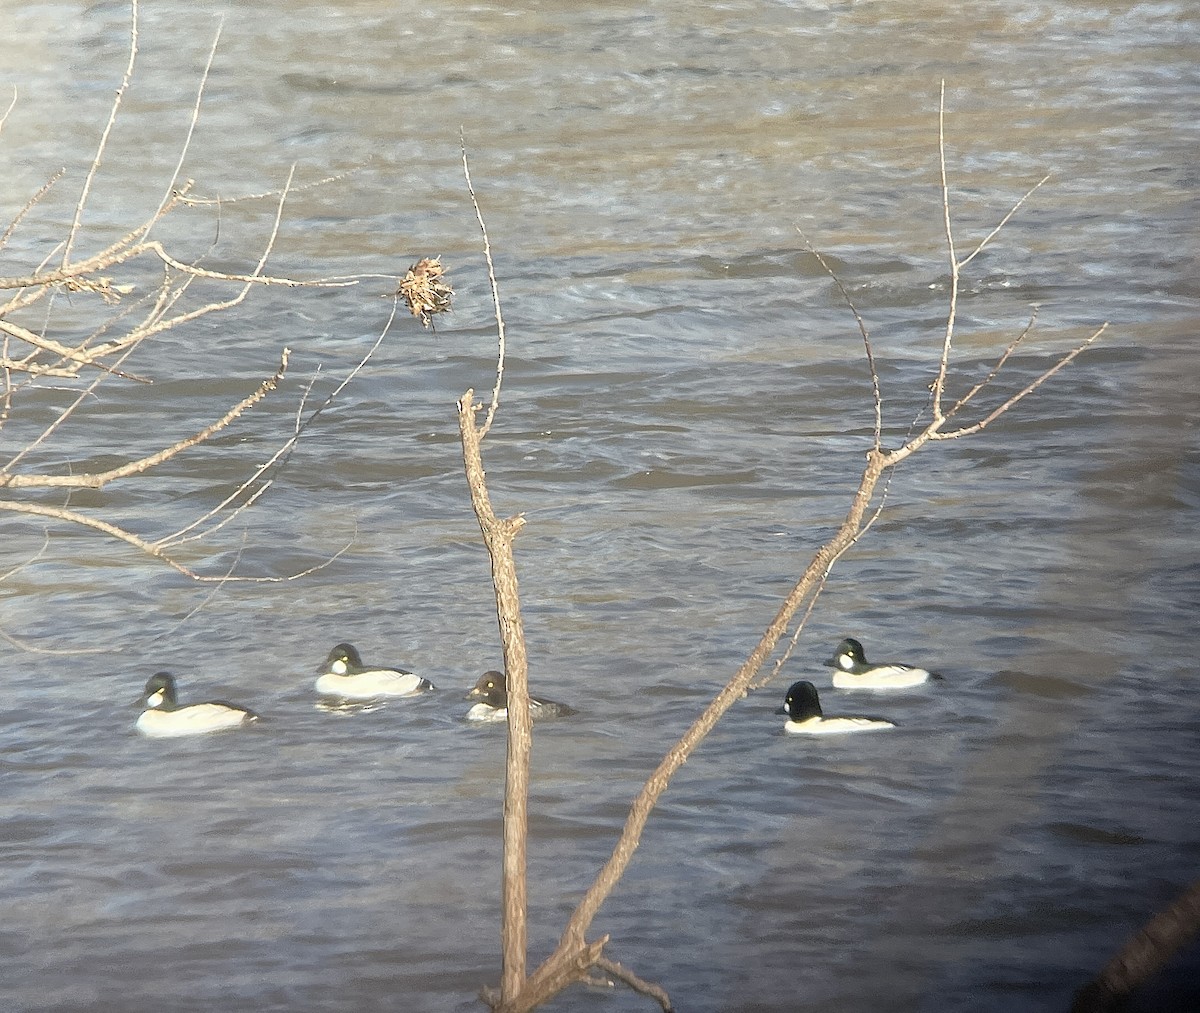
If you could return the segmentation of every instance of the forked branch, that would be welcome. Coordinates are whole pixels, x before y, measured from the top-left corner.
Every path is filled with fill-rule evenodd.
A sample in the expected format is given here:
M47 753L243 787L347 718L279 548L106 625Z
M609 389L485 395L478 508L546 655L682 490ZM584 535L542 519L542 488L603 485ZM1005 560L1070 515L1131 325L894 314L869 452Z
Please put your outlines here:
M274 375L261 382L255 391L232 408L217 421L186 438L155 453L102 472L87 473L75 475L32 475L0 473L0 488L37 488L58 487L98 489L112 481L142 473L177 456L181 452L205 441L228 425L278 386L286 372L290 350L286 348L282 351L280 366Z
M754 681L803 606L808 617L837 559L861 537L879 515L881 504L872 509L881 478L930 441L965 437L981 431L1064 368L1105 332L1104 324L980 420L943 432L946 422L992 384L1032 328L1033 319L1002 354L988 376L947 409L942 406L951 362L962 269L995 237L1045 178L1019 199L965 259L958 256L952 226L945 149L944 81L939 108L939 157L942 185L942 203L950 279L946 324L941 340L929 416L922 428L911 427L903 442L889 451L883 448L883 399L869 332L840 280L830 272L859 325L871 378L875 412L874 438L848 512L832 538L820 548L780 606L763 635L741 667L665 755L634 800L612 852L568 920L555 949L535 971L524 979L524 906L524 893L504 893L504 973L499 993L486 990L481 997L499 1013L524 1013L542 1004L598 966L612 967L602 955L608 936L587 941L593 920L629 865L651 813L676 772L737 699L769 680ZM492 561L494 574L511 571L511 538L496 537L503 524L491 516L478 449L481 434L474 424L472 391L459 404L460 427L472 497ZM513 680L510 672L510 747L507 771L508 785L528 785L528 760L525 698L511 699ZM519 810L520 826L509 826L509 797L506 793L505 826L505 873L507 877L510 835L524 862L525 811ZM509 924L520 924L520 954L510 956ZM520 734L523 750L513 751L513 739ZM828 272L824 258L808 245ZM515 600L499 608L519 608ZM526 663L522 644L519 662ZM510 590L516 590L514 573Z
M462 159L465 180L482 235L498 335L496 378L484 425L477 425L476 412L482 407L474 403L474 390L468 390L457 405L465 470L473 506L491 561L499 630L507 684L507 713L508 735L503 833L501 938L502 950L502 979L498 1001L502 1006L518 994L526 979L527 941L527 813L530 758L532 743L532 720L529 709L528 670L513 544L525 521L521 516L499 520L492 509L482 461L481 446L491 427L498 409L505 357L505 329L486 225L471 181L467 153L462 140Z
M124 542L199 582L291 580L328 565L348 548L349 544L314 567L280 576L204 575L178 555L178 546L217 531L264 494L304 431L369 359L394 321L395 309L375 345L318 409L305 414L302 401L294 430L273 455L217 507L154 541L115 522L67 507L12 498L10 494L39 489L101 488L109 483L149 472L220 432L279 386L287 367L288 349L283 349L279 370L215 421L173 444L104 470L80 474L52 473L26 465L33 451L52 442L113 376L150 384L150 379L122 369L127 359L146 342L167 331L241 304L255 286L344 287L358 284L359 278L297 279L267 274L266 266L276 246L287 200L294 191L293 170L280 190L258 196L274 198L273 216L265 242L245 271L215 271L202 263L209 252L191 259L178 257L149 233L168 215L207 203L190 195L192 181L179 182L221 33L217 30L199 83L186 136L164 194L150 218L92 252L81 252L83 229L89 203L137 63L139 4L133 0L130 11L128 60L102 132L62 240L39 264L0 278L0 380L0 428L8 422L22 391L41 386L46 377L77 378L84 369L95 371L88 383L64 400L49 423L0 465L0 488L9 498L0 501L0 510L88 528ZM92 300L106 309L99 325L62 325L54 309L59 293L72 293L72 319L85 319ZM32 211L63 174L59 171L30 199L0 236L0 251L19 227L29 227ZM211 283L226 289L184 306L183 297ZM42 301L48 308L31 321L31 309ZM148 272L158 280L140 294Z

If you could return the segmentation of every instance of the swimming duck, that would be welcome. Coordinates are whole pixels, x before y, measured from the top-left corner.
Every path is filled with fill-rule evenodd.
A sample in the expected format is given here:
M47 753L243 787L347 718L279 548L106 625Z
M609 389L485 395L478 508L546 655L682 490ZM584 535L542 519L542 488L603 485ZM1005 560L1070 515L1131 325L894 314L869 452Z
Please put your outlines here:
M833 656L823 664L836 670L831 680L834 687L846 689L862 688L869 689L906 688L920 684L931 678L936 679L942 678L926 670L909 665L896 663L871 664L867 662L862 644L854 638L846 638L839 644Z
M888 729L896 727L894 723L883 719L864 717L824 717L815 685L807 681L798 681L791 686L785 696L784 705L775 710L777 714L787 714L789 719L784 726L784 731L789 734L841 734Z
M475 685L466 695L465 699L479 698L480 702L474 704L467 713L466 720L476 722L507 721L507 686L505 674L494 670L483 673ZM575 709L560 703L540 698L530 697L530 714L533 719L564 717L578 713Z
M430 681L405 670L366 666L355 647L347 643L340 643L332 649L325 661L315 685L316 691L322 695L335 696L345 699L372 699L382 697L404 697L435 689Z
M184 705L177 704L176 683L174 677L166 672L160 672L149 679L139 703L147 707L136 722L137 731L149 737L172 737L207 733L247 725L259 720L258 715L247 709L224 701L213 701Z

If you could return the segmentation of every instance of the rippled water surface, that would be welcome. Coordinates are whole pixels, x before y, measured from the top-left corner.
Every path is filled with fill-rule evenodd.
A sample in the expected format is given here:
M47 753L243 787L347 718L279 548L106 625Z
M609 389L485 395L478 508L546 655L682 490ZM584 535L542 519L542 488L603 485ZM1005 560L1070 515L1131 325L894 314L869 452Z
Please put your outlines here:
M890 482L883 516L838 566L790 661L770 685L738 704L676 778L593 932L612 934L608 953L667 988L681 1011L1059 1010L1132 931L1196 877L1197 475L1197 13L1186 3L884 3L398 4L143 4L138 66L77 239L75 259L103 247L152 213L169 185L219 18L222 33L183 173L212 204L177 213L154 230L183 259L251 271L270 230L275 205L227 199L278 189L297 167L269 272L304 277L371 276L352 289L257 289L242 306L144 344L124 366L154 385L109 379L16 472L97 471L190 434L245 395L292 349L290 372L278 391L212 440L146 475L70 496L3 492L109 519L154 539L217 505L290 434L299 402L327 396L386 327L395 276L421 255L442 255L458 297L434 334L405 318L302 442L261 502L182 557L202 572L285 576L345 553L300 581L198 585L120 542L8 512L0 520L5 704L0 709L0 938L6 1010L477 1010L476 990L498 979L499 814L505 729L464 725L462 692L500 660L489 572L462 473L454 404L467 388L492 389L496 340L476 221L461 177L460 127L493 244L509 335L504 402L484 452L496 510L528 518L517 547L534 689L577 706L580 717L537 728L531 808L531 957L541 959L612 846L631 797L666 748L741 663L801 570L847 509L872 434L870 385L856 323L796 229L824 251L871 330L883 387L886 443L898 443L925 407L949 297L936 159L938 83L945 78L947 158L960 251L968 251L1043 174L1053 175L964 274L950 392L969 390L1038 308L1037 328L971 417L979 418L1106 319L1103 340L983 434L922 449ZM6 10L0 80L17 98L0 134L0 194L6 223L57 168L66 172L0 251L0 275L18 277L57 253L129 52L128 9L50 0ZM197 740L143 741L132 729L141 685L160 668L176 672L185 698L233 698L265 715L259 728ZM377 708L323 709L311 693L316 666L337 640L429 676L439 692ZM886 695L833 691L820 662L844 635L945 673L943 684ZM810 743L782 736L774 708L793 679L813 678L829 711L883 713L901 725L892 733ZM45 427L78 385L62 381L20 392L0 437L5 462ZM550 1009L646 1010L644 997L576 986ZM55 303L57 324L90 329L114 310L79 292Z

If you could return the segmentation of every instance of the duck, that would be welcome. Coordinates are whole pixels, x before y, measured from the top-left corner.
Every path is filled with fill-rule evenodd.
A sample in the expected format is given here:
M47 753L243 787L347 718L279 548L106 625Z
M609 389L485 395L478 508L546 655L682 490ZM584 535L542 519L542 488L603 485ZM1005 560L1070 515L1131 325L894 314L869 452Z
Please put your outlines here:
M930 679L942 679L939 675L918 667L897 663L872 664L867 662L862 644L857 639L845 638L837 647L832 657L826 660L823 664L836 670L831 680L834 687L844 689L880 689L905 688L921 684Z
M136 729L147 737L173 737L208 733L245 726L259 721L259 716L246 708L223 701L212 701L183 705L178 705L176 679L169 672L158 672L147 681L143 695L138 702L146 708L136 721Z
M505 673L492 670L483 673L466 695L465 699L480 699L467 711L466 720L474 722L491 722L506 721L508 716L507 683ZM531 717L535 720L544 718L567 717L578 713L575 709L561 703L531 696L529 702Z
M315 685L316 693L352 700L376 699L382 697L407 697L435 689L432 682L411 672L401 669L369 666L365 664L356 648L344 642L335 646L327 656Z
M789 719L783 727L786 734L844 734L888 729L896 727L895 723L885 719L855 716L824 717L816 688L810 681L797 681L788 689L783 705L776 710L776 714L786 714Z

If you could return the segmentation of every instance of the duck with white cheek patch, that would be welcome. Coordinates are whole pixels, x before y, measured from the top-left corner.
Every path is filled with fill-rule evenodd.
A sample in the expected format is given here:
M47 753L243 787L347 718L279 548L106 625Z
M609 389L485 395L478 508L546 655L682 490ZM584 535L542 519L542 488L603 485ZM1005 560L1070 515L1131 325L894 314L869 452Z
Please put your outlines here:
M862 644L857 639L847 638L840 643L832 656L823 663L834 670L832 681L833 687L844 689L890 689L907 688L921 684L931 679L940 680L941 676L916 666L893 662L874 664L867 662Z
M789 688L782 706L777 709L776 714L787 714L788 720L783 727L786 734L824 735L844 734L891 729L897 727L893 722L880 718L853 716L825 717L814 685L807 681L798 681Z
M473 722L491 722L506 721L508 714L507 683L505 674L498 671L489 671L484 673L466 695L466 699L480 700L467 711L466 720ZM531 718L535 720L546 718L566 717L578 713L575 709L557 702L530 696L529 705Z
M430 681L406 670L365 664L355 647L347 643L340 643L332 649L325 661L315 685L317 693L349 700L365 700L386 697L406 697L430 691L436 688Z
M259 721L258 715L243 707L222 701L212 701L183 705L178 704L175 678L167 672L160 672L149 679L139 702L146 708L136 721L136 729L147 737L173 737L202 734L241 727Z

